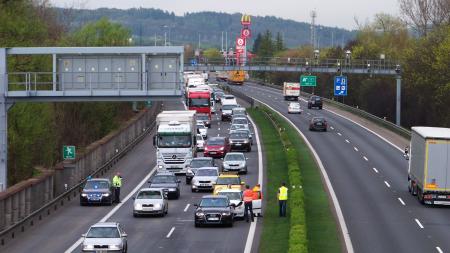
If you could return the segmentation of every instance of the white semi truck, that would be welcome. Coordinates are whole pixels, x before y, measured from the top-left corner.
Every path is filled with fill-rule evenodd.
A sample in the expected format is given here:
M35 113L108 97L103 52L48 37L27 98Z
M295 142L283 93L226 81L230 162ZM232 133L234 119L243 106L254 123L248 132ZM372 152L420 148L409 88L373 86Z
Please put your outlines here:
M163 111L156 117L157 130L157 134L154 136L153 143L157 150L157 168L159 171L166 170L176 173L186 173L186 166L190 164L192 158L196 156L196 138L195 111Z
M416 195L421 203L425 204L446 205L450 205L450 128L424 127L412 127L408 176L408 187L409 191L412 195Z
M291 100L298 101L298 99L300 95L300 83L286 82L284 82L283 89L283 95L285 100Z

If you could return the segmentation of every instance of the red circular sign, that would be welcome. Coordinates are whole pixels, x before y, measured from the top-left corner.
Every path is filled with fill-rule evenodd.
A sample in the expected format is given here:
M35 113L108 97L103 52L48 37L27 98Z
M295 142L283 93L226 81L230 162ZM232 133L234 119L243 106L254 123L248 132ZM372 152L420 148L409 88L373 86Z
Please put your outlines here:
M237 38L236 41L236 45L239 46L244 46L245 44L245 39L243 38Z
M245 28L241 30L241 37L246 38L250 37L251 36L251 32L250 29L246 28Z

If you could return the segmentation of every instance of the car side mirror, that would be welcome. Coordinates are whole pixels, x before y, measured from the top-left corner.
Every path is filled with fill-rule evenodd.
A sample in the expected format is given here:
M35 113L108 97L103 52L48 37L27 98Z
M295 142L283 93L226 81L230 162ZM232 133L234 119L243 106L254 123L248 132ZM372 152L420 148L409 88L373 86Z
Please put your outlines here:
M127 237L127 234L126 233L122 233L122 237Z
M151 181L146 182L150 184L151 184Z
M163 195L164 199L168 199L168 193L166 192L165 191Z
M134 200L137 198L133 197L131 198Z
M193 204L194 207L198 207L200 205L196 204Z
M81 234L81 237L86 237L86 234Z
M232 203L229 205L234 208L236 207L236 204Z
M178 178L177 183L181 183L181 180L179 179Z
M244 185L246 183L243 181L242 180L241 185Z
M246 159L247 160L248 160L247 156Z

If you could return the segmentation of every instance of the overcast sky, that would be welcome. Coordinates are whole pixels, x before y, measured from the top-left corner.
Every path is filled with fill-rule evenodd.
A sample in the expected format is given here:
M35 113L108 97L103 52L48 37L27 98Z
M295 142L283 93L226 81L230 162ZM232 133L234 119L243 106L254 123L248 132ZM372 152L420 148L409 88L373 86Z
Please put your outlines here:
M356 29L355 17L362 23L373 18L374 14L382 12L396 15L399 13L397 0L276 0L274 1L262 0L162 0L50 0L53 4L59 7L69 7L93 9L104 7L126 9L135 7L154 8L172 11L177 15L182 15L187 12L211 11L231 13L237 12L263 16L268 15L305 22L311 22L310 14L311 10L316 10L317 14L317 24L328 26L335 26L350 29Z

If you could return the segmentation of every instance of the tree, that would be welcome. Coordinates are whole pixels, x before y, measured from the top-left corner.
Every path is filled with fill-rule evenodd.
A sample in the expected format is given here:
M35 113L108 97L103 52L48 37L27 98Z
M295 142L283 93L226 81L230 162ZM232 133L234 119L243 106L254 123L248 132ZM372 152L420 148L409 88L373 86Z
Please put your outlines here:
M277 34L275 44L275 50L278 51L283 51L285 48L283 38L281 33L279 32L277 32Z
M203 52L203 56L208 59L219 59L223 58L222 54L220 52L217 48L208 48Z
M121 46L128 45L131 34L130 30L119 24L110 22L108 18L103 18L98 21L89 23L72 34L70 41L77 46Z
M399 0L400 9L402 14L404 18L408 23L411 26L420 34L418 35L426 36L428 32L434 27L437 27L443 25L450 24L450 0Z
M258 52L260 48L262 40L262 36L261 33L258 33L253 45L253 52Z

